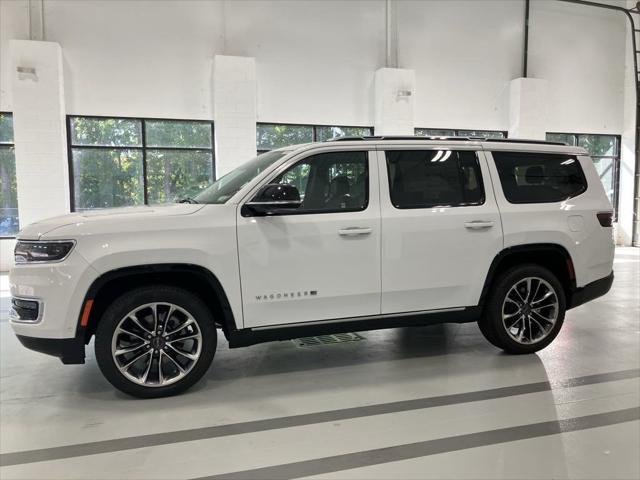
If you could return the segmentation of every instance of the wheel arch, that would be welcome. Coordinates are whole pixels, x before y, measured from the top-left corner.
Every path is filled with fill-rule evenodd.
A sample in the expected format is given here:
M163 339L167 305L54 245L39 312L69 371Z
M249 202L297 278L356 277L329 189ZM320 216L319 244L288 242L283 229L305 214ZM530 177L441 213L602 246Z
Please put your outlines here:
M573 260L567 249L558 244L548 243L537 243L535 244L522 244L505 248L496 255L489 268L481 294L479 302L479 306L484 306L489 292L495 279L503 272L512 267L519 264L532 263L548 268L559 280L564 288L567 305L571 305L571 298L576 288L576 281Z
M235 319L226 294L218 278L209 270L201 266L190 264L169 263L132 266L108 271L96 279L88 289L82 304L82 309L78 322L76 337L82 340L87 344L96 331L99 320L111 301L131 289L146 285L155 284L170 285L185 289L199 296L211 311L216 323L220 325L226 338L229 339L230 333L236 329ZM88 305L89 310L88 317L84 318Z

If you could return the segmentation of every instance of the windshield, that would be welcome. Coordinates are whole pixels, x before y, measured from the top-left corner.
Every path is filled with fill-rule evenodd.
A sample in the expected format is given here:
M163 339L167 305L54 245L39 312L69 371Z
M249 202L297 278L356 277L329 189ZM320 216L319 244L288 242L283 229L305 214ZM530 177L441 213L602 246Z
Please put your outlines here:
M288 153L287 151L272 151L260 155L236 168L219 179L195 197L195 201L199 203L212 204L223 204L239 191L242 187L252 180L279 159Z

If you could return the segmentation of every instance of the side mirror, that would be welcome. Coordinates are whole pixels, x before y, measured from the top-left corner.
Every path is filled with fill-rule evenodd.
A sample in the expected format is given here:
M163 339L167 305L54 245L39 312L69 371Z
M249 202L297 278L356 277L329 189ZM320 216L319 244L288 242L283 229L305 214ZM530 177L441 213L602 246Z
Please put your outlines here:
M245 216L264 216L285 213L290 210L297 209L302 203L298 189L294 186L289 184L268 184L262 188L252 200L244 205L242 214Z

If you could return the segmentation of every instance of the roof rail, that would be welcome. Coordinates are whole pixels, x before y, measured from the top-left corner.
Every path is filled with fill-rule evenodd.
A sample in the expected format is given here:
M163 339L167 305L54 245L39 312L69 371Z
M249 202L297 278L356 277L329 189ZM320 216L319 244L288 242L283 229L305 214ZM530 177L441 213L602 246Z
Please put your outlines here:
M443 136L395 136L383 135L377 136L345 136L326 140L327 142L350 141L383 140L427 140L450 141L469 141L492 142L518 143L533 144L558 145L565 146L567 143L541 140L515 139L505 138L468 137L458 136L459 137Z

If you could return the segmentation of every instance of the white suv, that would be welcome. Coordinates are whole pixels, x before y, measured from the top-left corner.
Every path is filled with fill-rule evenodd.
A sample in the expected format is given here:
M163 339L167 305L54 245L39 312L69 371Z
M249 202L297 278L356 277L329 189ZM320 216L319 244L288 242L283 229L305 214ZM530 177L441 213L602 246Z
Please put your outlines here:
M28 348L60 357L63 363L84 363L85 346L95 334L96 359L105 377L118 389L139 397L159 397L181 392L199 380L212 362L220 328L231 347L324 334L432 324L442 322L478 322L483 335L497 347L512 353L531 353L546 347L559 333L566 310L607 293L613 281L612 208L590 158L582 148L535 141L398 137L358 137L278 149L261 155L219 179L195 198L169 205L75 213L35 223L20 232L15 252L16 267L9 273L12 298L11 324L20 341Z

